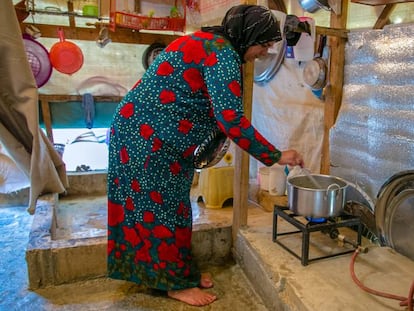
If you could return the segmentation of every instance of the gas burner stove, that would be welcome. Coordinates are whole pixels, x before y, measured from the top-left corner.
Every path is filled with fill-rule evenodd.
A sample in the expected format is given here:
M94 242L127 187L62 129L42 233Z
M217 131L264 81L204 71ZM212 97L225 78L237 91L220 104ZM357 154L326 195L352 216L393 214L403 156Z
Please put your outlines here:
M300 260L302 265L305 266L312 261L328 258L353 252L361 243L362 231L362 224L360 220L360 217L345 213L335 217L321 218L307 218L293 213L288 207L275 205L273 219L273 242L277 243L290 253ZM332 239L336 239L341 242L351 244L355 249L345 249L332 254L311 258L309 258L309 244L312 231L313 232L321 232L326 234ZM302 242L301 255L290 248L277 237L281 236L290 235L302 233ZM352 241L340 234L339 230L337 229L342 227L357 228L357 242ZM281 217L297 229L297 230L286 232L278 232L278 216Z

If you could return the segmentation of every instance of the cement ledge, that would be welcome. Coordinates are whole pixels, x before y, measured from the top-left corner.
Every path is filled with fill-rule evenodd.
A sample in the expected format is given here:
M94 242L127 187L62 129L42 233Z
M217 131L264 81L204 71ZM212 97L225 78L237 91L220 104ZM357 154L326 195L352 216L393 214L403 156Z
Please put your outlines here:
M350 265L352 254L346 254L335 257L315 261L306 266L302 266L299 259L293 256L272 240L271 224L261 221L259 225L255 225L241 229L235 242L234 255L236 261L242 268L244 272L266 305L270 310L309 311L332 311L336 310L363 311L369 310L386 311L392 310L401 311L399 301L373 295L364 291L354 283L350 274ZM400 296L406 297L413 278L414 262L408 258L387 247L363 243L370 250L365 254L359 254L355 262L355 273L365 286L375 290Z

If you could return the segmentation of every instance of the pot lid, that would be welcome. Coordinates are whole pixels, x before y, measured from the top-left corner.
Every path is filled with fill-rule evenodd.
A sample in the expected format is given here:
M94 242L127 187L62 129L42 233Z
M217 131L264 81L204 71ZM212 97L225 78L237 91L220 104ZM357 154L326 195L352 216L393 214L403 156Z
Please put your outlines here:
M388 209L392 208L395 203L394 198L400 193L405 190L410 189L414 189L414 171L404 171L396 174L389 178L386 182L381 188L377 196L377 200L375 206L375 217L378 235L382 246L388 246L392 247L389 238L389 234L387 226L389 220L386 220L389 215Z
M282 40L277 42L267 55L267 56L255 60L254 71L254 82L259 84L268 82L274 78L284 60L285 50L287 45L286 40Z
M258 84L264 84L268 82L274 78L284 60L285 52L287 46L287 42L285 37L284 28L285 23L286 19L286 13L279 11L275 10L271 10L276 17L279 22L279 26L282 31L282 35L283 39L280 41L275 43L273 47L269 49L267 56L255 60L254 69L254 82Z
M386 214L384 226L390 246L398 252L414 260L414 241L412 237L414 236L414 189L408 189L400 192L399 194L395 196L388 208Z

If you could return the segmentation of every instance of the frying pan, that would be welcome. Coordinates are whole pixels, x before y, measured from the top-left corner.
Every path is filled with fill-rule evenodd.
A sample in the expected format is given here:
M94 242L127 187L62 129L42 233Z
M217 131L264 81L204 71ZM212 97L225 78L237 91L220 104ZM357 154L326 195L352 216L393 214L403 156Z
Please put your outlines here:
M78 71L82 67L83 63L83 54L81 50L77 45L72 42L65 40L64 34L62 28L58 28L58 33L60 41L56 43L51 47L50 54L50 60L53 67L57 70L62 73L68 74L72 74Z
M51 63L49 59L49 54L47 50L43 45L36 41L32 39L30 35L26 34L23 34L23 40L26 53L27 57L29 63L38 88L42 87L43 85L47 83L50 78L52 71L52 67Z

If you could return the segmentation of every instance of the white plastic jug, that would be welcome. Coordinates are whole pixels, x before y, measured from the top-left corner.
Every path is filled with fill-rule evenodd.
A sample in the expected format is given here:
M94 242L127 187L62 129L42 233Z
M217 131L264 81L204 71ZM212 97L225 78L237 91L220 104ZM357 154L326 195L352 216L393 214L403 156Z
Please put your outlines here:
M276 195L280 196L285 194L286 188L286 179L285 166L280 165L276 164L271 167L263 167L259 168L259 183L261 189L267 191L272 195Z

